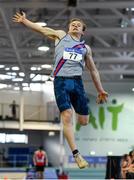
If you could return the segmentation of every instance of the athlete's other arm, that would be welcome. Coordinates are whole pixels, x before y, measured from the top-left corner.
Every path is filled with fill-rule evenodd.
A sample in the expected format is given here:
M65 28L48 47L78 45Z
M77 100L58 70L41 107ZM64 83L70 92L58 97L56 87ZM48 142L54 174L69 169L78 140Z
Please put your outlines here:
M48 159L47 154L44 150L45 156L46 166L48 166Z
M12 18L14 22L21 23L30 28L34 30L35 31L39 32L44 35L54 40L59 39L60 39L65 36L66 32L65 34L65 31L61 30L55 30L51 28L47 27L43 27L38 24L35 23L31 21L26 18L26 15L23 11L22 14L17 12L13 17L14 18Z
M97 103L101 103L102 101L102 103L107 101L107 98L108 94L103 88L101 82L99 73L94 63L92 56L92 52L89 46L86 45L87 51L87 53L85 59L86 66L90 73L93 81L98 93L97 102Z
M36 152L34 152L33 159L34 167L36 164Z

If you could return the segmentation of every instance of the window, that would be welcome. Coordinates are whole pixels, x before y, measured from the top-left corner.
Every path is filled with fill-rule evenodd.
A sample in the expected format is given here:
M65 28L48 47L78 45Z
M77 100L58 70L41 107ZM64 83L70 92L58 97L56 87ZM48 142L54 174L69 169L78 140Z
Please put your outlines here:
M24 134L10 134L0 133L0 143L23 143L27 144L28 142L28 136Z

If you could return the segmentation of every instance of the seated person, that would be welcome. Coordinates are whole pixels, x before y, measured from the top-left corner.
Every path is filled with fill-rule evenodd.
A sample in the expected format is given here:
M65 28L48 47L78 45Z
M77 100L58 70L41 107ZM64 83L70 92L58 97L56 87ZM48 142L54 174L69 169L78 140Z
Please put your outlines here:
M131 158L131 163L129 167L128 172L126 174L126 179L134 179L134 150L133 150L129 152L130 160Z
M130 167L131 163L131 159L129 155L128 154L124 154L121 161L121 177L122 179L126 179L126 174L128 171Z

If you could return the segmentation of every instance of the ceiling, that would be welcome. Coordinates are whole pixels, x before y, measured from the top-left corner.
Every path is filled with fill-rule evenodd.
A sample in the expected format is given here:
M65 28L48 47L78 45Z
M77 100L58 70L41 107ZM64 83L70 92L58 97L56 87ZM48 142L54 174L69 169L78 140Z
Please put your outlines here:
M91 46L93 53L93 57L97 67L101 75L102 82L115 83L133 83L134 79L134 12L132 8L134 8L134 1L130 0L58 0L8 0L0 0L0 65L4 65L4 67L0 67L0 83L8 84L10 88L17 86L22 87L24 83L44 83L45 79L45 75L50 75L52 68L48 69L41 66L47 64L53 65L54 61L53 59L54 53L54 42L53 42L40 34L27 28L23 25L12 22L12 18L15 13L22 11L26 12L27 18L34 22L38 22L42 21L46 22L49 27L56 29L67 29L67 24L70 18L78 17L84 20L87 25L87 30L84 37L87 43ZM49 46L50 50L46 52L42 52L37 49L42 45ZM85 81L90 81L86 69L83 77ZM13 70L14 65L15 66L19 67L19 70ZM9 75L3 78L3 75ZM22 78L22 80L17 79L15 78ZM30 68L34 66L34 70ZM21 75L20 72L24 72ZM43 75L42 77L38 75Z

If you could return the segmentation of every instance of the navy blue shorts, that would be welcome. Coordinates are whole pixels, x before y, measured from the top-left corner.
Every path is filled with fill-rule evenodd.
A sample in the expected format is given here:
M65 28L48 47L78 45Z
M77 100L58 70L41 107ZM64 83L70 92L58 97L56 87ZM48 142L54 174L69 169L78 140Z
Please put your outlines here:
M37 173L39 171L43 172L45 168L45 166L37 166L35 168Z
M87 115L89 114L89 110L88 103L89 101L86 95L82 81L81 77L80 76L76 76L74 77L55 77L54 82L54 88L55 96L58 108L59 108L60 112L64 111L65 110L70 109L73 105L75 112L81 115Z

